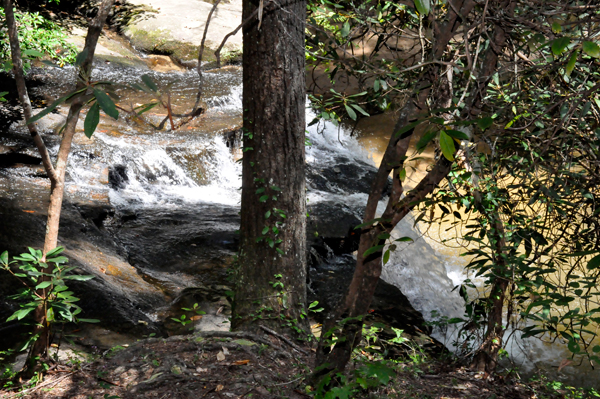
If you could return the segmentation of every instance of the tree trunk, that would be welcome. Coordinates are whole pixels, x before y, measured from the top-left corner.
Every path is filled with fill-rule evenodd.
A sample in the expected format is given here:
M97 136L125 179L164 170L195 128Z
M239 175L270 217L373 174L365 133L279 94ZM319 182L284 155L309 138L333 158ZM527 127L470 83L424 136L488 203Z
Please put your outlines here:
M387 182L388 177L392 171L393 187L388 203L379 223L362 229L357 258L356 268L346 296L333 316L324 322L317 355L317 378L326 374L343 371L351 356L353 348L359 343L362 334L363 316L367 313L382 270L383 249L364 257L364 253L370 248L384 244L386 235L421 201L430 194L450 170L452 163L441 155L434 167L422 180L419 184L402 199L403 187L398 173L403 169L409 143L414 133L414 128L402 134L393 133L370 191L363 222L369 222L375 218L377 206ZM439 78L439 67L435 66L426 69L414 95L400 113L394 132L398 131L414 121L427 116L427 100L434 85L444 93L436 102L446 104L452 97L452 90L441 86L449 83ZM456 33L463 22L455 10L459 10L461 16L467 16L476 4L470 0L454 0L446 21L441 26L435 25L437 39L431 54L433 59L441 59L448 43ZM338 338L332 350L329 340L333 333ZM340 325L341 319L346 321Z
M86 102L80 95L72 101L57 158L56 167L52 166L45 144L39 135L35 124L28 124L29 130L41 156L46 171L51 181L50 203L48 209L48 215L43 253L44 257L47 252L57 247L60 217L64 192L65 175L71 146L80 112ZM85 59L80 67L76 90L86 87L89 82L94 54L98 39L114 0L103 0L99 8L97 16L90 23L84 49L87 53ZM25 84L22 66L20 47L11 1L4 0L15 78L26 121L32 116L31 107ZM37 360L46 357L50 339L50 330L46 314L47 308L43 305L34 311L34 319L36 323L33 333L37 338L30 349L28 367L30 372L37 368ZM48 295L48 288L39 290L38 294L45 299ZM47 276L41 276L37 284L50 278ZM52 273L51 268L44 268L41 272Z
M306 0L285 0L277 3L265 1L262 12L257 12L258 19L245 24L243 30L243 127L244 137L239 267L237 271L237 284L233 308L232 329L257 330L260 323L280 332L289 333L307 329L307 321L302 316L306 300L306 210L305 187L305 105L306 101L304 39ZM247 21L263 4L263 0L243 0L243 20Z
M12 0L4 0L3 3L11 51L11 58L13 65L13 71L14 75L20 102L23 109L23 115L26 121L32 117L32 109L25 82L20 46L18 36L18 31L14 14ZM34 142L42 159L42 163L52 185L56 184L57 177L48 152L44 142L38 132L36 124L28 124L27 126Z

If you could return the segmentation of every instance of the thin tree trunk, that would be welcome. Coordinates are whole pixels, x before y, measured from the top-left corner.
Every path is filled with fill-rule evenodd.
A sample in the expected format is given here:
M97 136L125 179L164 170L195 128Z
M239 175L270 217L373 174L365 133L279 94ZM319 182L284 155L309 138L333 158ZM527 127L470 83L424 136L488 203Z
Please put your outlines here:
M509 280L505 276L509 267L504 256L506 246L504 225L497 211L493 211L491 216L479 205L480 212L488 218L494 227L493 231L488 234L491 240L495 241L493 257L492 258L494 263L493 270L495 277L489 295L488 300L490 307L487 316L486 330L483 341L477 350L473 358L471 365L471 369L488 373L494 372L498 362L499 350L502 348L504 332L503 317L503 312Z
M506 262L504 255L506 245L504 224L497 210L490 215L481 205L481 196L476 194L476 203L480 213L489 219L494 228L490 235L495 242L493 258L496 277L492 285L490 293L490 307L485 335L483 342L475 353L471 366L474 369L490 373L494 371L497 365L499 351L502 347L504 331L503 320L503 312L507 289L510 281L504 276L510 266ZM486 53L483 66L479 78L479 85L472 94L474 104L470 107L468 117L475 118L482 112L482 103L486 93L486 87L497 68L499 56L505 49L509 37L509 33L502 24L496 23L494 27L494 34L491 40L491 44ZM503 10L509 18L513 16L516 2L509 0L498 1L498 6Z
M368 222L375 219L375 213L389 174L393 170L393 188L386 209L377 225L362 229L355 272L344 301L333 317L326 320L323 326L323 333L317 353L317 365L321 367L317 376L334 371L342 371L351 357L353 348L360 342L363 320L372 299L382 268L383 250L376 251L365 258L363 255L368 249L385 243L382 233L390 233L399 221L403 219L410 210L434 190L437 185L450 172L452 163L448 161L441 155L434 167L416 187L408 193L404 199L400 200L403 190L398 174L402 168L409 142L414 130L412 129L398 137L392 135L370 193L363 222ZM487 85L497 67L498 56L506 44L507 34L497 25L493 42L487 54L479 74L478 84L472 92L470 105L461 114L462 119L474 119L481 113L482 103ZM456 0L449 9L447 21L436 33L436 39L432 53L434 59L440 59L444 52L449 41L458 31L459 26L458 21L469 14L476 4L469 0L462 1ZM439 69L434 67L424 78L424 87L415 98L411 99L402 111L394 130L397 131L422 115ZM452 98L452 90L450 82L450 89L445 91L440 87L443 94L437 101L445 103ZM511 12L514 7L511 0L499 1L496 5ZM333 332L338 338L333 350L328 340ZM342 319L347 319L343 326L338 324ZM498 287L503 294L506 288Z
M307 330L308 322L302 318L306 300L306 209L305 186L305 105L306 101L304 39L306 0L285 0L281 2L264 2L261 22L255 18L243 26L243 117L244 149L243 162L239 268L233 310L232 329L258 330L261 323L278 332L289 333ZM263 1L243 0L243 20L262 14L256 10L263 5Z
M438 160L434 168L424 177L422 181L401 200L403 189L399 174L404 166L404 161L409 143L414 133L414 128L402 134L393 133L391 137L369 195L363 220L365 223L375 219L377 206L387 182L389 174L393 171L393 187L388 203L379 223L362 229L357 256L356 268L345 298L333 316L325 321L322 328L322 334L317 353L317 366L320 370L315 377L329 373L343 371L351 356L353 348L359 343L362 334L363 316L367 313L382 270L382 250L377 251L364 258L364 254L368 249L385 243L385 233L389 234L401 219L405 216L422 200L435 189L437 185L448 173L452 164L442 156ZM438 66L431 66L424 72L418 93L409 100L401 112L393 132L399 131L412 122L427 116L427 100L431 92L431 88L436 81L439 71ZM432 51L432 58L441 59L447 45L461 24L459 15L452 10L460 10L460 15L467 16L476 4L470 0L454 0L454 6L449 11L447 20L436 33L437 40ZM329 340L333 332L338 337L332 350ZM339 325L340 321L345 319L344 323Z
M42 158L45 169L51 181L51 189L44 247L44 259L47 252L57 247L60 217L64 192L65 175L71 146L80 112L86 102L81 95L72 101L56 161L56 167L52 166L47 150L34 124L27 124L30 132ZM80 67L76 90L82 89L88 85L91 74L93 58L98 39L114 0L104 0L99 7L97 16L90 23L84 49L87 53L85 59ZM4 0L4 4L7 20L16 83L26 120L30 119L32 115L31 107L24 80L20 48L11 0ZM29 358L29 367L32 372L36 367L37 358L46 358L49 344L50 332L46 314L47 310L45 306L41 306L33 312L36 323L33 335L38 337L30 349ZM42 289L39 293L45 299L48 295L48 289ZM48 279L48 276L41 276L38 283ZM41 270L45 273L51 273L51 268Z
M29 120L32 116L32 109L25 82L21 52L19 43L17 27L13 9L13 5L11 0L3 0L10 45L11 51L11 57L13 65L13 71L20 101L22 105L25 121ZM44 142L38 132L36 124L28 124L27 126L34 142L42 159L42 163L52 185L56 185L57 177L48 152Z

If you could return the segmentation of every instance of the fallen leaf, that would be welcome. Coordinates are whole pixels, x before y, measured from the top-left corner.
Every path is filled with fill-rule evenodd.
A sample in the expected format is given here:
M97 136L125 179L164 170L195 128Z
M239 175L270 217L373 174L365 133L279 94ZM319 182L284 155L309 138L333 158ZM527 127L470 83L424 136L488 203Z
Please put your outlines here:
M220 391L224 389L224 386L220 384L215 388L215 391L219 392Z
M35 213L35 211L33 210L23 210L23 212L28 213Z
M226 347L222 347L223 354L225 355L229 355L229 352L227 348Z
M225 355L221 350L217 355L217 360L220 361L224 361L225 359Z
M240 360L233 362L233 365L245 365L249 363L249 360Z
M198 367L197 366L196 371L199 373L205 372L209 369Z
M195 315L191 317L190 316L190 320L195 321L202 319L203 316L201 315Z
M568 359L563 359L560 364L558 368L558 372L559 372L565 367L573 363L573 361Z

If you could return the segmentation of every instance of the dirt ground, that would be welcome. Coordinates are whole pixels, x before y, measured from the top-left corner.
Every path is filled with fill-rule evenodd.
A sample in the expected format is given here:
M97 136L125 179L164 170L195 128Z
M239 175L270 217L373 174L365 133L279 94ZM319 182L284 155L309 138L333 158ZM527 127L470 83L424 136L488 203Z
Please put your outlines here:
M198 334L160 339L152 338L139 341L126 347L115 347L92 362L76 365L55 365L38 386L21 392L0 391L0 399L10 399L19 397L76 399L99 398L109 399L150 398L164 399L205 398L314 398L313 388L308 385L314 356L314 349L297 345L272 334L256 335L247 333L215 332L203 332ZM406 358L395 362L389 383L365 390L357 388L346 398L487 398L492 399L507 398L522 399L575 397L560 391L551 391L542 382L525 384L514 378L498 375L491 377L469 371L448 361L417 361ZM352 374L354 365L349 368L348 375Z

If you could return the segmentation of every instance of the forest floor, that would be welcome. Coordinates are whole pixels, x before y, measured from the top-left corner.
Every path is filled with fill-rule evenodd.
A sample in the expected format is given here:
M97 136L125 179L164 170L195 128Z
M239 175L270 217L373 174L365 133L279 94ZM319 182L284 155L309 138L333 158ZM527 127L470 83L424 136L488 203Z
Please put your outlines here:
M25 398L65 398L73 399L102 398L107 399L128 398L199 398L314 398L315 390L309 380L314 358L314 348L296 346L279 336L268 334L260 336L246 333L204 332L198 334L161 339L151 338L139 341L126 347L116 347L85 363L75 359L52 366L40 384L20 392L0 390L0 399ZM369 361L367 352L362 352L349 369L341 384L325 397L330 399L361 398L515 398L582 398L599 396L570 389L540 380L528 383L519 380L515 374L486 376L480 373L474 373L451 361L431 359L424 356L406 356L394 361Z

